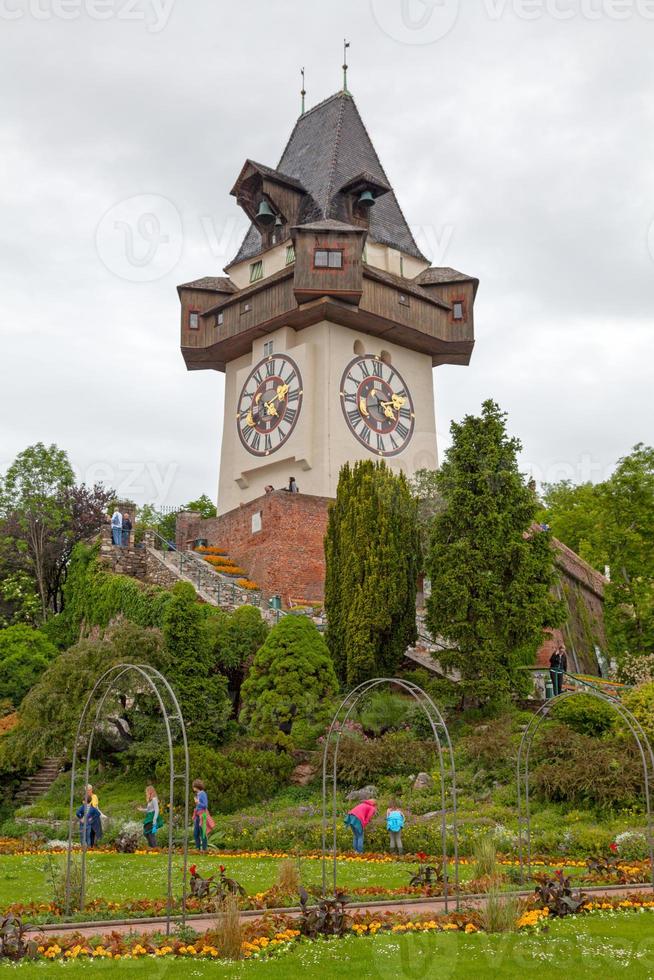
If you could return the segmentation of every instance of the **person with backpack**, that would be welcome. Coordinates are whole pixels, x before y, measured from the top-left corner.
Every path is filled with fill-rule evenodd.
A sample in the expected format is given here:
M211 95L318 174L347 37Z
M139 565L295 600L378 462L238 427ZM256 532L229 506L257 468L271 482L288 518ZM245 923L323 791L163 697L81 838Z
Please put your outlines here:
M344 823L352 829L353 837L353 849L358 853L363 853L364 845L364 834L365 828L375 815L377 811L376 801L373 798L360 803L349 812L345 818Z
M392 801L386 813L386 824L390 837L390 853L397 852L398 856L403 856L402 830L405 823L405 816L402 810L396 801Z

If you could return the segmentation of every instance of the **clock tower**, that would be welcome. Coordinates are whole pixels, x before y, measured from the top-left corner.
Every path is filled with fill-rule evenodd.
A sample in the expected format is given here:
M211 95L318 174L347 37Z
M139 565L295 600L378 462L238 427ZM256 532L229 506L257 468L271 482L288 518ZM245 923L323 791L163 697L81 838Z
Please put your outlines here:
M216 537L234 536L234 512L245 507L254 512L271 487L281 491L294 476L301 493L285 496L282 506L315 508L335 496L340 469L348 460L379 459L408 475L438 466L432 369L443 364L469 364L474 342L473 307L479 280L449 268L433 268L417 246L350 93L343 90L303 114L298 119L276 168L246 159L231 192L252 223L241 246L222 277L209 276L177 287L181 302L181 348L188 370L211 369L225 373L225 398ZM245 543L236 545L237 556L261 569L261 555L252 557L265 538L259 537L246 554ZM302 517L298 513L296 534L302 536ZM233 541L215 541L234 550ZM273 591L285 591L282 582Z

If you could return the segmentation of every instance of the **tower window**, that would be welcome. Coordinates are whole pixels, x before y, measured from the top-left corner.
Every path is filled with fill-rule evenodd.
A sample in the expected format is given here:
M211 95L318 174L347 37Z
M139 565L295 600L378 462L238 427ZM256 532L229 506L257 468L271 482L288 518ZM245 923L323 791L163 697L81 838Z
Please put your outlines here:
M286 249L286 265L294 264L295 260L295 250L293 245L288 245Z
M219 326L223 324L224 320L224 312L220 311L217 315L216 320L216 325Z
M250 265L250 283L255 282L263 278L263 264L262 260L260 260L255 262Z
M464 303L461 299L453 302L452 308L454 320L464 320Z
M273 354L274 347L274 343L271 339L270 341L264 342L263 349L264 356L269 356Z
M200 315L198 311L189 311L188 325L189 329L194 330L198 330L200 325L199 319Z
M314 254L314 268L321 268L341 269L343 266L343 251L339 249L317 249Z

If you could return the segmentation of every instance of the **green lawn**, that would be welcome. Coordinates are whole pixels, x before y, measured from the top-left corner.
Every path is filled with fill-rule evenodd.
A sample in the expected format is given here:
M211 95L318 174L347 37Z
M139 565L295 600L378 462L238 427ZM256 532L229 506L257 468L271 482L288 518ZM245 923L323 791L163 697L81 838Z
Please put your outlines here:
M650 980L654 977L654 936L651 913L602 914L554 923L547 933L500 935L495 936L452 934L381 935L374 938L352 938L300 945L291 952L269 961L226 965L213 962L151 959L124 962L26 963L17 967L0 968L0 972L14 969L20 977L51 977L83 972L111 976L140 976L153 978L222 977L244 980L305 980L312 977L375 980L438 978L473 980L481 978L564 977L576 980L583 978Z
M167 855L124 855L98 852L87 855L87 897L113 900L166 897ZM23 901L50 901L51 894L44 870L48 857L39 855L0 856L0 910L12 902ZM218 873L219 864L224 863L229 875L240 881L250 895L267 890L276 882L280 860L273 858L240 858L218 855L204 858L189 855L189 864L195 863L203 876ZM411 871L416 865L396 862L381 864L340 862L338 880L344 888L382 885L393 888L408 884ZM320 860L302 858L299 865L304 885L316 885L322 882L322 865ZM174 884L176 893L181 893L182 857L174 855ZM52 859L62 864L65 859L64 855L57 855Z
M165 898L167 890L167 857L164 853L124 855L115 853L87 852L87 899L104 899L110 901ZM51 888L45 870L49 858L44 855L0 855L0 911L15 902L48 902L52 900ZM267 890L277 882L280 859L264 857L232 857L215 852L209 856L189 855L189 865L196 864L203 878L218 873L219 864L224 864L230 877L237 878L250 896ZM345 890L375 886L393 889L408 885L416 864L412 862L390 862L384 863L339 861L337 884ZM304 887L320 886L322 881L322 863L319 859L301 858L298 865ZM175 895L181 896L182 856L175 854L173 862L173 887ZM461 882L471 879L472 865L460 866ZM64 866L66 856L59 854L51 857L60 867ZM328 865L328 886L331 890L331 861ZM48 921L45 914L35 921ZM517 887L507 881L506 889Z

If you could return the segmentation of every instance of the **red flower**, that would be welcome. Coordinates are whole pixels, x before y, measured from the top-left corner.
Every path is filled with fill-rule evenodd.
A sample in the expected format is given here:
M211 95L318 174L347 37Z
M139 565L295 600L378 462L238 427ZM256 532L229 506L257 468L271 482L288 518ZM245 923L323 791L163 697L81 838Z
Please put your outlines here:
M618 853L619 849L617 843L613 841L610 845L610 850L614 853Z
M189 870L191 875L193 877L197 876L196 865L191 865Z
M224 865L220 865L219 867L219 871L222 873L224 873L226 869Z
M419 860L422 861L426 860L428 856L426 853L422 852L417 852L416 855Z

